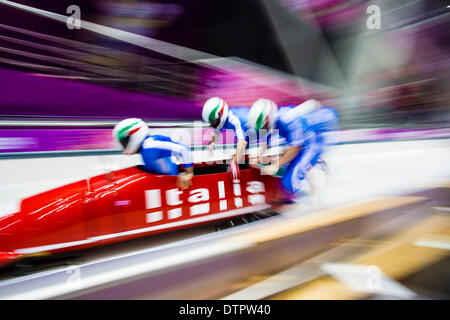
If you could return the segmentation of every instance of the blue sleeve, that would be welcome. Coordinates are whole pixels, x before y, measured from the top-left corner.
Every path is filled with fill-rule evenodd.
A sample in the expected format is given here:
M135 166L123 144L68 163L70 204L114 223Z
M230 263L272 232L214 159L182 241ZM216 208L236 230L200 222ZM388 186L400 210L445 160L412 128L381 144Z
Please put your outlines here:
M245 136L244 131L241 124L240 120L230 112L229 119L227 119L227 121L230 125L234 131L238 141L241 140L245 140Z
M192 167L193 165L191 152L188 147L182 144L173 141L169 138L165 137L160 140L158 136L158 140L150 138L147 138L144 142L143 147L141 153L145 162L146 161L156 160L162 158L174 156L178 159L185 168Z
M288 123L287 123L280 121L280 136L285 138L287 142L288 146L299 146L303 145L304 141L304 122L299 119L295 120Z

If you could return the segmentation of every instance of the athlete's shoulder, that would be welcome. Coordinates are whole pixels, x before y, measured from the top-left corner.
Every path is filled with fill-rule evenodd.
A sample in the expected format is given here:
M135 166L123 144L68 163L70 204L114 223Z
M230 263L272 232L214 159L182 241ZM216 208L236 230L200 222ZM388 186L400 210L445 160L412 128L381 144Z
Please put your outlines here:
M235 110L230 110L227 119L227 123L231 124L233 127L240 126L241 126L241 114L236 114Z
M327 110L327 111L333 113L337 118L339 115L339 113L337 109L329 106L323 106L322 109Z
M146 148L150 148L158 144L158 142L173 142L169 137L162 135L150 135L146 137L143 143L143 147Z
M280 125L282 126L286 126L292 123L297 122L298 118L291 112L290 111L292 110L283 110L277 114L277 120L278 120Z
M295 116L294 112L295 106L293 105L287 105L289 106L284 106L280 107L276 113L276 117L282 121L282 122L287 123L294 121L296 117Z
M172 141L171 138L163 135L149 135L148 138L150 138L155 141Z

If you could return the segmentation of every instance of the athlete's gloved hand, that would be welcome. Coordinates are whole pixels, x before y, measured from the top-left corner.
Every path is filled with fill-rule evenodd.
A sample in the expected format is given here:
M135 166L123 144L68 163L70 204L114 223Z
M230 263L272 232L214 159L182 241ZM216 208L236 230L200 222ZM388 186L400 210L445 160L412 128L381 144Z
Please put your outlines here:
M181 190L186 189L192 186L192 182L193 174L191 173L182 172L178 175L177 184L178 188L183 189Z
M239 166L233 157L229 165L229 170L231 179L233 183L236 183L240 181L240 171Z
M215 147L215 142L210 142L208 145L208 151L212 154Z
M251 157L253 158L249 158L249 166L252 168L258 169L260 168L259 164L258 159L257 157Z
M275 175L277 172L279 168L277 165L273 164L267 166L261 167L261 173L264 175Z

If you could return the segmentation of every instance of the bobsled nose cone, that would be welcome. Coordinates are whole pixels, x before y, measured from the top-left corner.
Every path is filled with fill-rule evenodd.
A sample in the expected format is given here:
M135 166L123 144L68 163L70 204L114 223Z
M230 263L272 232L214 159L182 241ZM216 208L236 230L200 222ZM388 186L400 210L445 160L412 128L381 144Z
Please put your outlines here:
M0 251L0 266L3 266L7 264L11 263L15 260L21 257L22 255L17 253L11 252L6 252Z

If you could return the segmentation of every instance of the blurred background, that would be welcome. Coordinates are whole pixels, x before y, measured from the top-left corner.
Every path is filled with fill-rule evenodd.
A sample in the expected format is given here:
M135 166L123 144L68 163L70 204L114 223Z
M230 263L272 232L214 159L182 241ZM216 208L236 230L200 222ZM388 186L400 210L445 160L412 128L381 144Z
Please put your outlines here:
M3 91L27 94L1 94L1 119L36 118L52 118L109 119L123 117L127 112L149 119L199 119L199 107L206 98L215 95L224 96L230 105L249 105L262 95L272 98L279 104L297 104L311 96L329 101L341 111L342 128L381 127L444 127L448 123L449 79L448 38L449 12L444 0L412 1L301 1L275 0L257 1L107 1L95 1L15 1L37 8L64 15L69 5L79 5L82 20L163 41L157 49L127 42L104 31L99 34L86 29L69 29L65 24L23 9L2 5L1 16L1 82ZM160 104L165 100L190 105L183 111L152 112L152 97ZM380 29L368 29L370 14L366 12L368 6L376 4L381 10ZM91 100L108 91L124 98L144 99L138 106L115 99ZM60 107L64 100L66 108Z
M348 205L371 195L415 194L431 187L440 189L429 196L433 203L408 212L417 218L437 211L447 219L429 225L448 226L448 158L450 126L450 2L441 0L219 0L209 1L187 0L57 0L0 1L0 192L0 204L105 170L120 161L107 157L121 153L111 136L111 128L119 119L139 116L161 132L172 132L174 127L190 127L193 121L201 121L201 109L205 99L219 95L231 106L249 106L260 97L272 99L280 106L298 104L312 97L339 110L341 130L335 141L341 143L341 153L333 154L338 172L326 199L317 207L306 204L311 212L320 208L333 208L346 199ZM424 288L418 296L428 298L449 298L448 251L448 233L442 232L447 248L433 262L444 259L445 263L428 270L419 278L407 278L413 288ZM276 291L263 294L234 296L238 298L359 298L368 296L345 294L327 277L311 287L331 286L323 292L275 295ZM194 296L198 298L219 298L269 277L264 271L245 266L245 274L253 279L219 292ZM81 29L68 24L67 19L74 13L66 11L74 4L80 9ZM402 298L415 297L408 291L402 291L394 284L392 290L375 295L370 291L370 297L387 298L399 291ZM342 270L333 265L325 265L331 275ZM311 241L321 243L327 235L314 235ZM377 231L375 239L384 239L388 231ZM188 296L167 291L166 298ZM315 249L301 257L302 261L319 252ZM277 273L293 261L289 261L271 271ZM296 280L282 290L300 285ZM399 231L390 225L389 233ZM192 144L206 144L205 139ZM355 254L345 251L345 257ZM400 260L397 265L409 265ZM147 298L159 298L148 293Z

